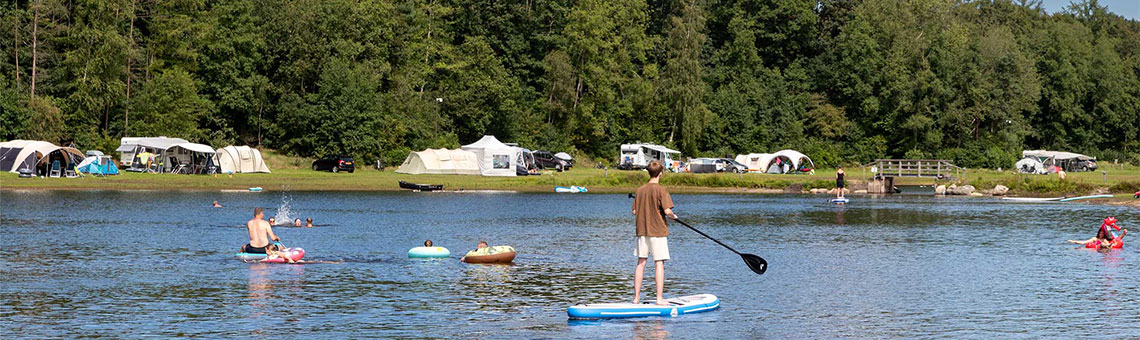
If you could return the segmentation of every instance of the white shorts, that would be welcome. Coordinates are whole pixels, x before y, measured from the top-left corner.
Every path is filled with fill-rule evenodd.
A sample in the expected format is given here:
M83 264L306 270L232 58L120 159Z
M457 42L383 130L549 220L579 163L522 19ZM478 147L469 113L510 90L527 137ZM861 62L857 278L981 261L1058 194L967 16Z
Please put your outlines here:
M648 258L651 253L655 261L662 261L670 259L668 246L667 243L667 237L657 237L637 236L635 255L640 258Z

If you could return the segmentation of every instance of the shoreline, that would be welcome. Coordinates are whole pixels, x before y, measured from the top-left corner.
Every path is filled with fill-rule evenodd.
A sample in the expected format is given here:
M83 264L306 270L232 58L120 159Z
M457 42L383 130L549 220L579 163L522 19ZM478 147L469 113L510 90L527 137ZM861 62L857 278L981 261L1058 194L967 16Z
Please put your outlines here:
M609 194L633 192L649 178L643 171L622 171L585 168L561 172L545 172L540 176L500 177L442 175L411 175L365 169L352 173L317 172L306 169L280 169L268 174L204 175L180 175L125 172L121 175L105 177L86 176L81 178L19 178L14 174L0 174L0 192L41 191L160 191L202 192L246 192L253 187L261 187L263 192L295 191L364 192L391 192L410 191L399 187L398 181L444 185L445 192L482 191L504 191L526 193L553 193L556 186L579 186L588 188L589 193ZM1114 193L1116 197L1106 200L1118 205L1128 205L1140 208L1140 200L1132 200L1132 190L1140 190L1140 167L1113 169L1112 177L1090 172L1070 175L1070 180L1061 183L1052 176L1024 175L981 170L974 170L963 179L953 182L928 178L896 178L896 186L935 186L954 183L972 185L977 189L973 196L984 193L983 197L1070 197L1095 194ZM667 174L663 182L673 193L696 194L803 194L834 195L834 181L832 172L822 169L813 175L731 174ZM866 196L866 174L854 170L849 172L848 195ZM998 185L1010 187L1006 195L989 195L990 190Z

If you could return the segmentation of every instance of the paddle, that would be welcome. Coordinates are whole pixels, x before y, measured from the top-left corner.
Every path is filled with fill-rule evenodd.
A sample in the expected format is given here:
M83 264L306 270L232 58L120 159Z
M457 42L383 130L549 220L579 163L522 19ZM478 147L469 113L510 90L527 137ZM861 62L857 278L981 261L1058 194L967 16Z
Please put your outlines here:
M754 272L759 275L764 274L767 268L767 261L757 255L741 253L716 239L700 231L679 219L674 219L676 221L692 230L724 247L742 257L747 266Z
M740 253L731 247L708 235L702 232L683 221L679 219L674 220L704 237L709 239L724 247L742 257L749 269L759 275L764 274L767 268L767 261L757 255ZM627 197L632 199L635 198L635 194L631 193Z

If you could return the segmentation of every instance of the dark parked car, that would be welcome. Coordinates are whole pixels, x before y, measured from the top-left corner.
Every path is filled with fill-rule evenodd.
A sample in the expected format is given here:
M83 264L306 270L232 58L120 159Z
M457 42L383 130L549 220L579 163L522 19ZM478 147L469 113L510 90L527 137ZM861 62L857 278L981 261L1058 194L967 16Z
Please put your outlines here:
M566 161L557 157L552 153L548 151L535 151L533 154L535 158L535 162L540 168L547 169L554 169L560 172L570 168L570 164Z
M1099 167L1094 160L1078 160L1075 164L1075 168L1071 171L1091 171L1095 170Z
M350 173L354 172L355 168L353 159L351 157L343 155L330 155L317 160L312 163L312 167L314 171L320 171L327 170L335 173L341 171L346 171Z

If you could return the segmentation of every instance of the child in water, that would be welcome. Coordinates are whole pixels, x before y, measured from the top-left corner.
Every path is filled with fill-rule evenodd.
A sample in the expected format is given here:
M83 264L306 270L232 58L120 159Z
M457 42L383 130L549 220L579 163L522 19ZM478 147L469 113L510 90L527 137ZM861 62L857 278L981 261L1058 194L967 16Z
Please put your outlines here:
M1085 240L1068 240L1070 243L1086 245L1087 246L1091 243L1095 244L1097 248L1111 248L1113 243L1114 239L1122 239L1123 236L1127 234L1127 229L1123 229L1115 223L1118 221L1114 217L1110 216L1104 220L1095 237ZM1122 234L1118 237L1109 231L1108 227L1112 227L1117 230L1121 230Z

